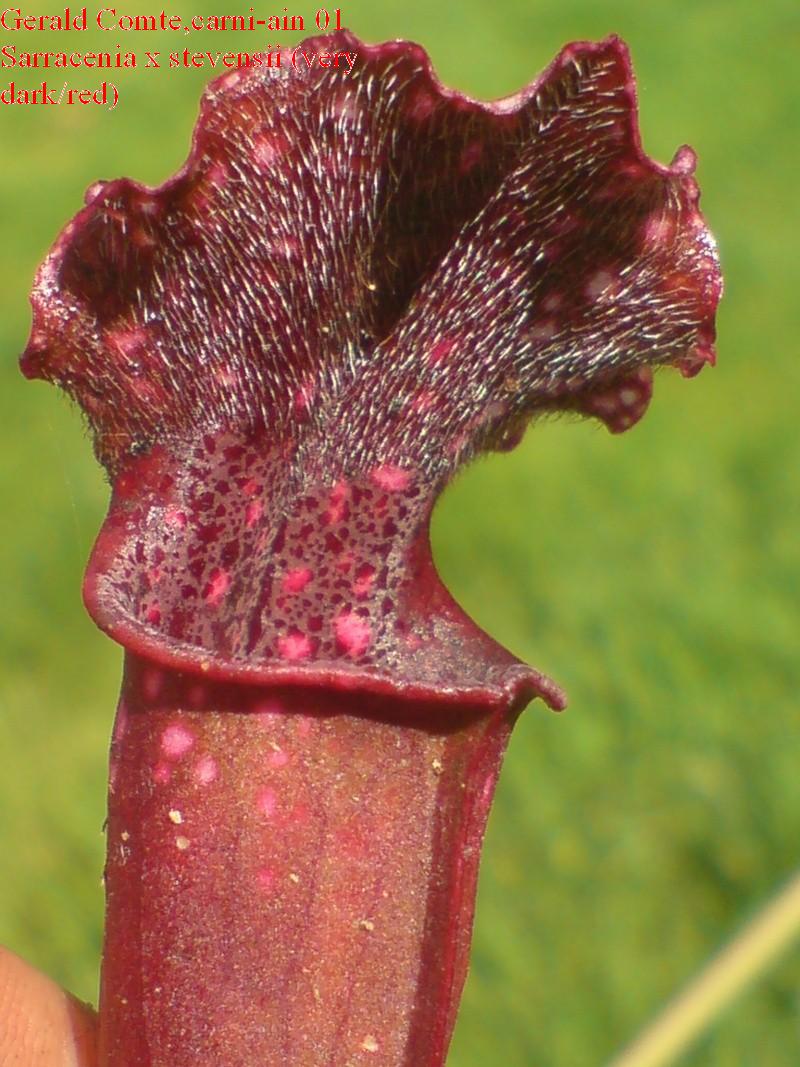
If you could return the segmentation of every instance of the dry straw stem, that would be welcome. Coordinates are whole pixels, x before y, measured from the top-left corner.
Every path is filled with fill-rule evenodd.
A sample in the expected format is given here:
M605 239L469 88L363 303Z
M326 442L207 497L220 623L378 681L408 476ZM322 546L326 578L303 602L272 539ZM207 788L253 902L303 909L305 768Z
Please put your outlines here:
M787 884L747 925L656 1018L608 1067L661 1067L676 1063L692 1044L732 1003L747 986L758 978L789 948L800 932L800 871Z

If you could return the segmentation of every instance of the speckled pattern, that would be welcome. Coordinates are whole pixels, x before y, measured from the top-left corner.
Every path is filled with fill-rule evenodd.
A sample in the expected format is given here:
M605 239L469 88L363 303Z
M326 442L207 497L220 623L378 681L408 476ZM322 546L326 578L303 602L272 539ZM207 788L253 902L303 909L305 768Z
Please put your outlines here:
M114 502L87 576L86 600L98 623L131 648L220 672L307 677L333 672L350 687L363 679L431 691L481 690L496 701L524 687L560 707L564 698L549 681L525 669L476 630L441 589L428 556L427 526L434 499L456 468L482 449L514 447L531 416L556 409L593 415L619 433L640 419L651 397L653 367L671 362L689 375L713 359L713 314L721 288L714 244L698 211L692 150L682 148L669 168L644 157L636 128L634 91L627 52L619 40L569 45L530 89L490 106L444 90L421 49L399 41L369 48L345 32L325 40L327 48L359 53L354 71L255 68L227 73L208 88L188 162L177 176L155 191L126 179L96 184L40 270L33 295L34 324L22 368L60 384L82 404L115 485Z
M480 844L515 709L416 703L298 687L284 689L207 681L129 656L112 745L106 875L107 916L101 999L101 1067L401 1067L439 1067L444 1061L467 965Z
M259 438L244 445L236 437L206 434L177 460L159 447L133 461L116 480L111 512L97 543L87 575L86 599L96 619L122 644L176 667L198 666L210 676L272 683L332 681L345 688L385 689L410 695L436 695L451 702L466 694L491 703L507 703L523 693L542 696L552 707L563 708L564 696L547 678L520 663L475 626L450 597L434 571L428 539L429 496L416 473L386 464L375 467L363 478L316 485L288 501L281 460Z
M714 244L698 212L693 152L683 147L667 169L642 154L635 122L635 97L627 53L619 40L568 46L532 88L491 106L441 88L422 49L400 42L368 48L344 32L327 43L359 53L354 72L257 68L223 75L207 91L189 160L179 175L155 191L125 179L92 186L86 209L68 226L40 271L34 292L35 319L24 370L57 382L77 397L98 435L98 452L109 466L157 441L194 437L199 428L265 429L283 444L292 467L310 477L350 476L385 461L423 470L427 480L446 475L478 449L499 446L515 418L553 407L585 409L587 396L649 366L674 363L693 371L710 359L719 278ZM616 431L630 426L641 409L623 404L609 422Z

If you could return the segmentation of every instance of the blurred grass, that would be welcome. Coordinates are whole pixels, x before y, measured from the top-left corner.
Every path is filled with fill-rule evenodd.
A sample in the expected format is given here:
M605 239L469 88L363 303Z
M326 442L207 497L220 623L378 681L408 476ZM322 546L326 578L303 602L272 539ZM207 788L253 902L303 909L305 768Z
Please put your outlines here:
M689 384L665 372L645 422L619 439L590 424L542 423L514 454L480 462L456 482L438 510L434 529L437 562L454 593L485 629L568 687L573 710L556 718L535 705L522 717L509 753L486 844L471 974L449 1063L454 1067L579 1067L603 1063L800 862L798 709L800 604L797 205L800 19L795 2L679 2L666 5L508 0L442 4L352 1L344 9L344 21L368 40L408 35L429 47L442 80L480 96L503 95L530 79L568 39L620 33L631 46L638 77L645 148L663 161L685 140L698 150L704 209L719 239L728 288L720 315L719 366ZM23 383L14 364L28 330L27 293L35 266L92 181L124 174L160 182L185 158L203 73L141 71L118 79L123 100L115 112L73 108L0 108L0 352L0 545L2 549L0 631L0 939L88 999L94 997L100 936L105 754L119 672L120 652L93 629L80 606L80 575L105 507L106 489L75 411L46 385ZM800 952L796 950L685 1059L693 1067L783 1067L800 1061ZM171 38L139 35L136 47L178 48ZM79 48L108 47L109 35L81 36ZM200 13L181 1L169 11Z

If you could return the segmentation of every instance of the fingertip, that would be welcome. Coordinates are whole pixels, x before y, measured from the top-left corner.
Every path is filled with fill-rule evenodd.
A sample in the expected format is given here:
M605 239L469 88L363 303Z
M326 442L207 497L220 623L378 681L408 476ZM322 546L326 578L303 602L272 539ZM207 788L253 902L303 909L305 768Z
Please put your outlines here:
M92 1006L82 1001L70 994L64 994L67 1004L67 1013L71 1031L69 1038L71 1045L71 1053L74 1057L74 1067L96 1067L97 1059L97 1014ZM69 1067L73 1067L72 1061L67 1060Z
M20 1067L25 1064L40 1067L96 1067L96 1015L92 1009L61 989L58 985L7 949L0 948L0 1067Z

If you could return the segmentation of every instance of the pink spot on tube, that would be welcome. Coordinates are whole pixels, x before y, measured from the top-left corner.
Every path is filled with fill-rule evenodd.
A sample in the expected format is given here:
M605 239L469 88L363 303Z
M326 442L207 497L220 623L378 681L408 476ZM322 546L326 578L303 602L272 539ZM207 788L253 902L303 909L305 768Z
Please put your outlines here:
M172 769L170 765L164 761L160 761L154 766L152 774L154 781L158 784L167 784L169 781L172 773Z
M311 733L313 724L313 720L310 716L304 715L300 715L296 717L295 729L298 735L302 738L307 738Z
M274 888L276 879L274 872L271 868L263 867L257 872L256 879L259 889L266 893L271 892Z
M209 755L202 755L196 762L193 769L193 777L198 784L207 785L211 783L217 779L219 772L218 765L215 759Z
M283 750L279 748L271 752L267 758L267 762L270 767L277 769L284 768L289 762L289 755Z
M161 691L164 679L163 673L159 668L151 667L145 671L142 684L143 694L148 701L153 701L157 699ZM156 623L160 621L161 613L156 606L157 618L152 617L155 608L150 608L147 613L147 619L149 622Z
M277 792L271 787L268 786L261 789L258 794L256 800L257 810L267 818L271 818L275 813L277 806Z
M335 630L337 642L341 649L349 656L356 658L364 653L371 643L371 630L368 622L351 612L340 615L335 621Z
M195 741L194 735L184 726L178 722L166 727L161 736L161 752L169 759L176 760L185 755L192 747Z
M309 824L311 817L311 808L304 802L301 801L294 804L288 818L289 823L297 827L305 826Z

